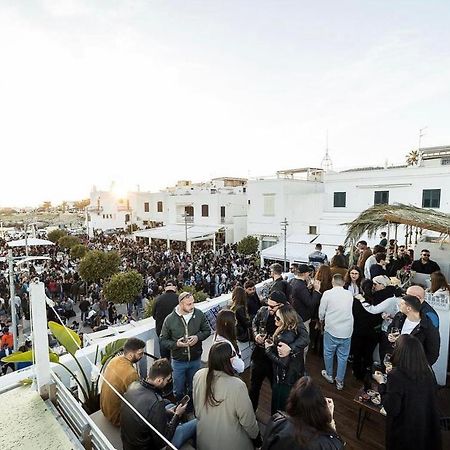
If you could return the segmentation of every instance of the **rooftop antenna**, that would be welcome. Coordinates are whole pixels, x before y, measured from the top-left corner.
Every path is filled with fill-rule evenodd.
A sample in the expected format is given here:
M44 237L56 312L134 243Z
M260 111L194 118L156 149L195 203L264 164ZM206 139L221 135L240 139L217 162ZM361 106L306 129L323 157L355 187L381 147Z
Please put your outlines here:
M328 129L326 132L326 152L324 158L322 159L321 166L322 169L327 172L328 171L333 171L333 164L331 159L329 155L328 140Z
M421 145L422 137L427 134L424 132L428 127L426 126L420 129L419 130L419 134L418 151L418 155L419 161L418 159L418 164L420 167L422 160L422 156Z

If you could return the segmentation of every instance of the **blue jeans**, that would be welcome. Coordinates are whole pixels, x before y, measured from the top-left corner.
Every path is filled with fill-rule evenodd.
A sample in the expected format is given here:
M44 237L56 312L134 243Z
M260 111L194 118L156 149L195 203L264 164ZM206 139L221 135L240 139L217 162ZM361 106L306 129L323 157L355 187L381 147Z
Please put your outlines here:
M176 448L181 448L185 442L192 438L195 438L196 435L197 419L193 419L185 423L180 423L177 427L175 431L171 442ZM168 404L166 407L167 410L175 406L174 404Z
M329 376L333 377L333 366L335 353L337 357L337 367L336 380L343 383L345 376L347 362L350 350L351 338L337 338L325 331L323 346L324 362L326 371Z
M192 400L192 385L194 374L200 369L201 365L201 358L195 360L187 361L182 361L176 360L172 358L171 363L172 361L173 374L172 372L173 380L173 389L175 397L177 401L181 400L184 395L189 394Z

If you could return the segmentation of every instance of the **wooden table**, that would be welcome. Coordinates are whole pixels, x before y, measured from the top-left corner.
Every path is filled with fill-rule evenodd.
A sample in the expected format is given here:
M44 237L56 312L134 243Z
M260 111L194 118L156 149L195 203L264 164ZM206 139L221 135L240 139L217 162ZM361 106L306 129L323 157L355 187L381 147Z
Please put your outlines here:
M359 408L358 421L357 425L356 434L357 439L361 439L360 438L363 428L365 421L370 415L370 413L378 414L384 416L386 415L381 412L382 405L376 405L369 400L368 401L360 400L360 398L365 392L363 386L357 393L353 401L358 404ZM372 387L373 390L378 391L377 385Z

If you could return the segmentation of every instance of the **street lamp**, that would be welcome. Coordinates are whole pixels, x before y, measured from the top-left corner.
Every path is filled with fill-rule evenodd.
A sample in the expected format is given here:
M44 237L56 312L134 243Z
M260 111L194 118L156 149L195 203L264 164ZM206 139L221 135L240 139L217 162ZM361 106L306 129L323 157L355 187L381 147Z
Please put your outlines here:
M14 271L14 261L18 265L32 261L37 260L49 260L52 258L43 256L41 257L13 257L12 252L12 248L8 252L7 262L8 261L9 280L10 294L10 300L11 316L13 331L13 350L17 352L18 344L18 330L16 309L15 300L15 294Z
M289 225L287 219L285 218L283 222L280 223L281 226L284 234L284 265L283 267L285 272L287 272L287 226Z

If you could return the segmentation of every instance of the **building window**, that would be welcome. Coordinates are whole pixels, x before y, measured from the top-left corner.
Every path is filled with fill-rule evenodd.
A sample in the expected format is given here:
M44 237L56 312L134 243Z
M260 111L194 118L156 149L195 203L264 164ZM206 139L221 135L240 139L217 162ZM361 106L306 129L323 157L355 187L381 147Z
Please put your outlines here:
M264 194L264 211L263 215L266 216L274 216L275 214L275 195L273 194Z
M424 189L423 191L422 202L422 207L427 208L440 208L440 204L441 190L439 189Z
M311 234L316 235L317 233L317 226L309 226L309 234Z
M346 192L334 192L334 207L346 207Z
M201 208L202 213L202 217L208 217L209 215L209 207L206 203L205 205L202 205Z
M243 187L243 193L246 193L246 187Z
M144 212L149 212L149 202L145 202L144 205Z
M157 204L157 212L162 213L163 211L163 203L162 201L158 201Z
M149 225L149 221L148 220L144 220L143 223L143 225Z
M248 200L248 205L252 204L251 203L251 200L249 198Z
M389 191L375 191L374 194L374 205L387 204L389 204Z

